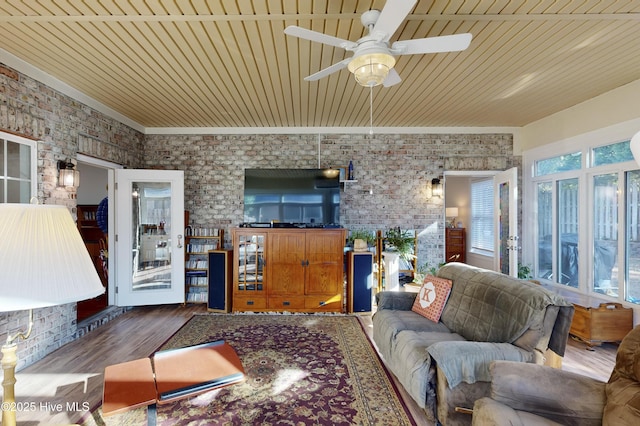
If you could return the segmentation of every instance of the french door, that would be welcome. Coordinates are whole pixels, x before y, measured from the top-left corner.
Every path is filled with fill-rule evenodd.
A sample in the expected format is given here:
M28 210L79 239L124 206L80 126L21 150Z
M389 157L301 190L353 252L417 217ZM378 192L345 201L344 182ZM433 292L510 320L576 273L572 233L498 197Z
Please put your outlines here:
M518 255L519 245L517 223L518 225L517 182L517 168L511 168L494 176L494 207L495 263L495 269L505 274L518 277Z
M116 280L115 304L119 306L134 306L179 303L184 302L185 293L184 282L184 183L184 176L182 171L119 169L115 171L115 220Z

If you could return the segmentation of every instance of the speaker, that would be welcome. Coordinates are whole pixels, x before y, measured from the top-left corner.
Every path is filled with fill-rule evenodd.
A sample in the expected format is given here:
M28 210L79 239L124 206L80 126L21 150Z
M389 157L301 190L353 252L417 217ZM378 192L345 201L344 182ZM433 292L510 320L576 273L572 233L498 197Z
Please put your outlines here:
M232 272L233 250L222 249L224 250L213 250L208 252L208 292L207 309L210 311L227 313L231 311L232 303Z
M373 266L373 253L369 252L358 252L350 251L347 255L347 312L352 313L367 313L372 312Z

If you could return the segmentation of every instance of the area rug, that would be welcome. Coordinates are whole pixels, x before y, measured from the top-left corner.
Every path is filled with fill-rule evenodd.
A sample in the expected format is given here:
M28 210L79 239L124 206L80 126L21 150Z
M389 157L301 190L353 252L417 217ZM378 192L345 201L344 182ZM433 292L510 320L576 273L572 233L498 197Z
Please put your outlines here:
M159 405L157 409L157 425L411 425L415 424L357 317L337 315L204 314L194 316L163 345L161 349L177 348L211 341L224 340L235 349L244 366L246 377L244 382L165 405ZM98 409L85 425L146 425L146 409L142 408L104 418Z

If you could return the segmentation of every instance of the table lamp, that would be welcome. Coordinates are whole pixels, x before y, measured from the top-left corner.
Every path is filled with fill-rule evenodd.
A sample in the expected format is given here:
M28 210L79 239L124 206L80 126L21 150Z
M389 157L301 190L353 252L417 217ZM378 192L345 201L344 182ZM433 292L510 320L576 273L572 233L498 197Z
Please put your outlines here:
M56 205L22 204L0 204L0 312L29 310L29 329L12 334L9 329L6 343L1 347L2 357L1 364L4 371L3 385L2 425L7 426L15 426L16 420L14 384L17 361L17 339L28 339L33 326L33 309L65 304L96 297L105 291L91 258L73 219L67 207Z
M447 207L445 210L445 216L448 218L452 218L449 224L451 228L455 227L455 221L459 213L457 207Z

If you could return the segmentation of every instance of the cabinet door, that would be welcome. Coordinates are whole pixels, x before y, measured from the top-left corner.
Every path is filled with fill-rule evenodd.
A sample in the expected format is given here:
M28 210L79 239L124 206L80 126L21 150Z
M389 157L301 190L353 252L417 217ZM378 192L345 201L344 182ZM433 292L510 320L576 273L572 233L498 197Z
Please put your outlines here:
M306 243L306 254L308 262L308 266L306 269L306 295L315 295L342 294L343 274L343 250L344 246L343 235L341 232L322 231L323 232L312 232L307 234Z
M264 256L266 239L266 235L264 234L249 232L236 232L234 236L235 257L236 267L234 269L234 294L250 296L252 297L260 294L266 295L264 278L265 274L265 260Z
M304 283L306 266L305 247L305 242L306 238L304 233L271 233L269 236L268 258L269 266L269 282L274 284L269 287L269 295L304 295Z

